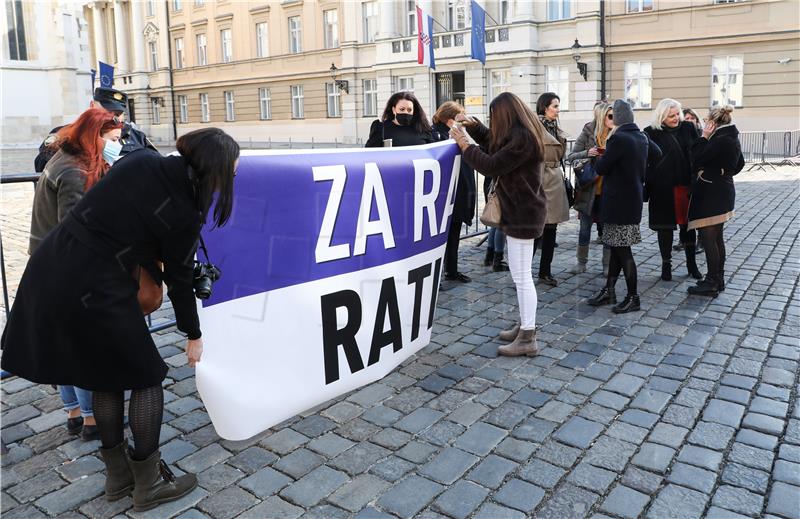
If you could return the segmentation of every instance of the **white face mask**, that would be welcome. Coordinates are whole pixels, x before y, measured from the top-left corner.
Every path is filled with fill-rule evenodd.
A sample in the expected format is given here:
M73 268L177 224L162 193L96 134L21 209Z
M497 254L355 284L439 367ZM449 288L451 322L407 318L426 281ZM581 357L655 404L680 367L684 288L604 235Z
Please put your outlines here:
M103 158L109 165L113 165L120 157L122 149L122 145L118 141L106 140L103 151Z

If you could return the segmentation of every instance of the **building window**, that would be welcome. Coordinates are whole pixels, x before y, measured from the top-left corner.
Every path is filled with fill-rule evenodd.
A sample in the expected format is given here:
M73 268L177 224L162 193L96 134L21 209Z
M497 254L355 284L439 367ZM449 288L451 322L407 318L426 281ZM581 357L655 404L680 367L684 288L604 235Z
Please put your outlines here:
M232 33L231 29L224 29L220 31L221 39L221 50L222 54L221 58L223 63L228 63L232 61Z
M28 61L27 53L26 36L23 12L23 4L21 0L5 0L8 29L8 35L9 57L11 60L22 61Z
M416 0L406 0L406 9L407 13L406 18L406 35L409 36L417 34L416 9Z
M196 36L197 54L197 65L202 66L207 65L207 43L205 34L199 34Z
M182 5L181 0L173 0L173 9L174 11L178 11L182 10Z
M301 23L300 16L288 17L289 35L289 47L290 53L298 53L302 52L302 42Z
M160 124L160 98L152 98L151 100L152 112L153 124Z
M155 0L146 0L146 16L150 17L154 16L155 10Z
M727 104L738 107L742 106L743 92L743 56L722 56L712 58L712 106L721 106Z
M414 78L411 76L407 76L403 77L397 77L393 78L394 80L393 91L398 92L403 91L414 92Z
M225 106L226 112L226 121L235 121L234 95L234 91L224 91Z
M335 83L326 83L327 114L328 117L341 117L340 108L340 93L338 88Z
M458 30L466 28L467 24L467 8L465 0L448 0L448 24L449 30Z
M499 7L500 25L504 25L509 23L509 11L510 7L509 4L509 0L500 0Z
M571 18L571 0L548 0L548 20L551 21L566 19Z
M546 66L546 91L556 93L560 99L560 110L569 110L569 67L565 66Z
M259 58L263 58L268 56L268 45L267 24L266 22L256 23L256 56Z
M633 108L640 108L647 109L651 108L652 98L652 66L651 62L625 62L625 98L630 103Z
M199 95L201 111L201 122L210 122L210 111L208 97L208 93L201 93Z
M325 48L335 48L339 46L338 21L338 11L334 9L332 10L327 10L323 12L324 32L324 42Z
M182 37L175 39L175 66L179 69L184 67L184 41Z
M627 12L632 13L636 12L653 11L653 0L627 0Z
M369 2L364 2L362 5L363 33L363 37L362 42L367 43L374 42L378 27L378 16L377 1L371 1Z
M497 69L491 71L489 75L489 81L488 90L490 94L490 98L486 100L489 102L501 93L511 91L511 74L510 69Z
M272 118L271 113L271 90L268 88L259 88L259 97L260 115L260 119L264 120L268 120Z
M303 85L293 85L291 87L292 119L300 119L304 118L304 108Z
M148 45L149 50L150 58L151 71L156 71L158 67L158 59L157 46L156 42L149 42Z
M180 123L188 123L188 105L187 96L183 95L178 95L179 107L179 113Z
M363 82L363 116L377 116L377 79L365 79Z
M205 0L195 0L194 2L194 6L200 8L198 7L203 7L205 4Z

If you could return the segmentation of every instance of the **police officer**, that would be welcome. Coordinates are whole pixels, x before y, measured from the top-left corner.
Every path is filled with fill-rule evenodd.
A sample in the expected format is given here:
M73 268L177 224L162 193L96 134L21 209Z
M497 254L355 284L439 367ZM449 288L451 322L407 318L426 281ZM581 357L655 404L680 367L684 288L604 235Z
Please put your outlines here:
M104 108L122 120L125 116L125 112L127 105L127 95L123 92L111 88L99 87L95 89L93 99L90 103L90 108ZM121 156L140 148L149 148L158 151L142 131L136 128L133 123L124 122L119 142L122 146ZM35 159L35 171L38 173L43 171L47 163L57 150L50 147L56 139L56 133L64 126L60 126L51 130L48 136L39 147L39 153Z

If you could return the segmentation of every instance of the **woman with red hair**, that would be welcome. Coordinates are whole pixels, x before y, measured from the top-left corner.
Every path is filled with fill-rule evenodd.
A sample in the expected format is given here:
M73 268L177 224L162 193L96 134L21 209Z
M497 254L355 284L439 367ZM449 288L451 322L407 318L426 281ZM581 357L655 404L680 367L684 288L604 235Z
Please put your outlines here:
M106 173L114 159L114 150L117 157L122 146L118 144L123 124L113 114L103 109L91 108L83 113L75 122L62 128L58 133L54 145L58 150L48 162L36 187L33 205L29 249L29 255L33 253L47 233L51 231L83 196ZM91 392L74 386L60 385L59 390L67 415L67 429L70 434L80 435L84 441L97 439L98 433L93 411Z

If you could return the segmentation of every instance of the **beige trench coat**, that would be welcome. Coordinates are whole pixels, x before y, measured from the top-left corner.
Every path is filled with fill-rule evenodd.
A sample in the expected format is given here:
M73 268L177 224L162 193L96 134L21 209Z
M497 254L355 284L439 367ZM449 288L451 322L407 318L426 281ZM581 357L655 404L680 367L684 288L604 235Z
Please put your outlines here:
M559 136L558 140L549 133L545 131L545 150L544 154L545 166L542 179L542 183L546 196L547 201L546 208L547 212L545 224L558 224L569 220L569 207L566 192L563 181L563 171L561 167L561 161L565 154L566 146L566 136L559 130Z

